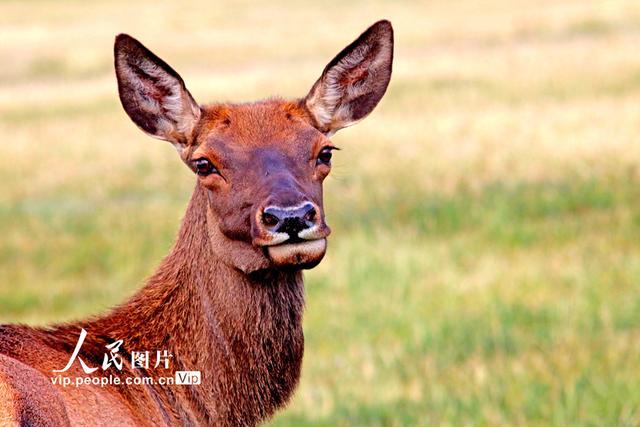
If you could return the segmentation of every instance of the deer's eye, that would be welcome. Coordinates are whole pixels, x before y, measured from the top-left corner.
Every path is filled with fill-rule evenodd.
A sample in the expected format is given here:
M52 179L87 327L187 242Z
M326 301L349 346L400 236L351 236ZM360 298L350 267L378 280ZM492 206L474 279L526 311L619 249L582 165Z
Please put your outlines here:
M207 176L213 173L218 173L218 171L212 163L208 159L204 158L200 158L193 161L194 168L197 175L202 176Z
M316 163L318 165L324 164L325 165L329 165L331 164L332 152L333 147L326 147L322 149L318 155Z

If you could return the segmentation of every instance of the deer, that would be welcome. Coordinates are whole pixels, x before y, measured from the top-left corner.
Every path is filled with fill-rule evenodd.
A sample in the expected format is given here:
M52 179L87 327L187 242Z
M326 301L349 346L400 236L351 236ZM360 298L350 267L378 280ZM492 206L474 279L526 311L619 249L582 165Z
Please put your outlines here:
M317 266L326 253L329 230L323 210L323 182L330 172L333 146L330 138L335 132L358 122L371 113L386 92L391 77L394 42L392 25L386 19L375 23L331 60L305 97L297 99L270 98L255 102L197 104L177 72L133 37L122 33L115 38L114 63L120 101L129 118L147 135L170 142L195 176L195 187L172 249L149 279L130 299L101 315L42 328L10 323L0 326L0 424L38 426L176 426L251 426L261 424L287 405L299 383L304 347L302 320L305 301L303 271ZM156 366L135 366L133 355L138 350L163 351L168 358ZM181 372L200 372L199 383L183 385L141 381L145 378L172 378ZM64 387L63 380L75 381L84 377L87 383ZM118 370L110 362L120 360ZM132 384L116 383L132 378ZM109 383L94 382L108 377Z

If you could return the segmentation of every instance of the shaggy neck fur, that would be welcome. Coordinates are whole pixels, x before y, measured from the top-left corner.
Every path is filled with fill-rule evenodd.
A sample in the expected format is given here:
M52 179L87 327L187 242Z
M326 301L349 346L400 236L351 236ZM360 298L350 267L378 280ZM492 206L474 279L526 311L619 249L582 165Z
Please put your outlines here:
M228 242L220 241L224 237L209 230L206 189L197 186L184 219L176 244L146 285L132 299L109 314L84 325L89 333L80 356L97 366L102 359L106 344L118 339L125 340L120 353L128 356L130 351L149 350L153 356L157 350L168 350L173 356L168 370L150 367L147 371L124 369L122 375L173 376L175 371L196 370L201 372L202 382L201 386L145 386L139 395L131 393L126 397L135 413L142 406L153 406L166 424L245 425L253 425L269 417L290 398L299 378L304 344L301 322L304 303L304 294L301 271L263 270L245 273L252 249L236 258L229 251L224 259L220 256ZM73 329L77 341L78 324L64 326L69 335ZM122 394L131 389L120 388ZM61 335L59 328L54 335Z

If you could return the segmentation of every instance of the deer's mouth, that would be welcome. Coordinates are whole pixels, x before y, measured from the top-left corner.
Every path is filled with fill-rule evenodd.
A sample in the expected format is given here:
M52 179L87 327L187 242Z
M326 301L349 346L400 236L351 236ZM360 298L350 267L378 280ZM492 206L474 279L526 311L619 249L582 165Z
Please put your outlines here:
M266 247L266 251L272 262L278 266L302 266L302 268L311 268L318 264L322 259L326 251L327 244L326 237L313 240L289 241L279 244Z

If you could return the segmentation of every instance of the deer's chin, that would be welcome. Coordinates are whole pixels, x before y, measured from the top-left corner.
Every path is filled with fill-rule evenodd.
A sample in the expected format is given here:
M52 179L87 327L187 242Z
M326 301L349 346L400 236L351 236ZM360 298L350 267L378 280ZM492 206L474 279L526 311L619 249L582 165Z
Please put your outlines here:
M279 267L286 267L311 268L316 266L322 259L326 251L327 243L325 238L319 239L293 243L285 243L267 247L267 252L269 257L273 264Z

